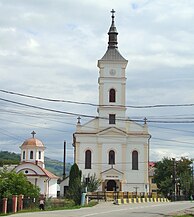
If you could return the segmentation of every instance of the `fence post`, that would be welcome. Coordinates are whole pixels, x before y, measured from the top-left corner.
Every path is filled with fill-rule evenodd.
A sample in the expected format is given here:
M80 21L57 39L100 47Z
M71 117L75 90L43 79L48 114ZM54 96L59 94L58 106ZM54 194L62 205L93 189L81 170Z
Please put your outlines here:
M13 202L12 207L12 212L15 213L17 212L17 195L12 195L12 204Z
M7 213L7 198L3 198L3 204L2 213L5 214Z
M23 210L23 199L24 197L21 193L18 198L18 210Z

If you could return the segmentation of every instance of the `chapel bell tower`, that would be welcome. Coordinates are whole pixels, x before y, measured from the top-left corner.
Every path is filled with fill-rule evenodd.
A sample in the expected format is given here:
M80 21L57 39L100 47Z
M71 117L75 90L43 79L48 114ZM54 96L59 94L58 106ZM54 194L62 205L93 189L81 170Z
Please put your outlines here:
M43 168L45 168L44 159L44 153L45 147L43 143L35 137L36 132L35 134L34 130L31 134L32 134L32 138L30 138L24 141L22 145L20 146L21 152L21 163L28 162L36 164Z

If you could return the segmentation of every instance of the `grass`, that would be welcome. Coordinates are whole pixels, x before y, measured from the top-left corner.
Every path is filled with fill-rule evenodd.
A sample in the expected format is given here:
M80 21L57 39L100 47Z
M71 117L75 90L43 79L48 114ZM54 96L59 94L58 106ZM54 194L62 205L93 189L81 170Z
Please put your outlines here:
M178 215L174 216L175 217L194 217L194 215L192 214L186 214L184 215L180 215L176 216Z

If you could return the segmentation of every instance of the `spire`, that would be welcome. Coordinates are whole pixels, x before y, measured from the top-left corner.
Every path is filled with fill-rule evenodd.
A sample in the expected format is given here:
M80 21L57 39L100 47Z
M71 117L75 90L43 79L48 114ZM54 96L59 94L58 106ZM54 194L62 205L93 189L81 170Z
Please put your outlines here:
M108 49L111 48L118 48L117 43L118 45L117 38L118 33L114 23L114 19L115 15L114 17L115 12L113 8L111 12L112 14L112 22L108 33L109 37L108 45Z

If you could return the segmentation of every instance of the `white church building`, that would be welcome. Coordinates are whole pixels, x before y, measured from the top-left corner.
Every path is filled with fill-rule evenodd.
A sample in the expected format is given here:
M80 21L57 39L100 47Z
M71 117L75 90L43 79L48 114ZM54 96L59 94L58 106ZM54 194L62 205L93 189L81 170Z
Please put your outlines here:
M112 9L112 20L108 35L108 49L102 58L98 60L99 76L98 80L99 88L99 97L98 116L90 121L82 125L79 117L76 128L76 132L73 134L74 160L82 171L82 175L86 177L95 173L97 177L101 179L102 182L99 191L115 191L141 192L148 193L149 191L148 171L149 151L149 141L151 137L148 131L146 120L143 125L141 125L131 120L126 115L126 69L128 61L118 52L117 39L118 32L115 26L114 15L115 11Z
M35 133L33 130L32 134L32 138L30 138L24 141L22 145L20 146L21 150L21 161L19 165L15 168L16 173L22 172L23 173L27 176L27 178L31 183L40 188L40 193L46 197L57 197L57 181L58 177L47 170L45 169L44 158L44 153L45 147L43 143L35 137Z

